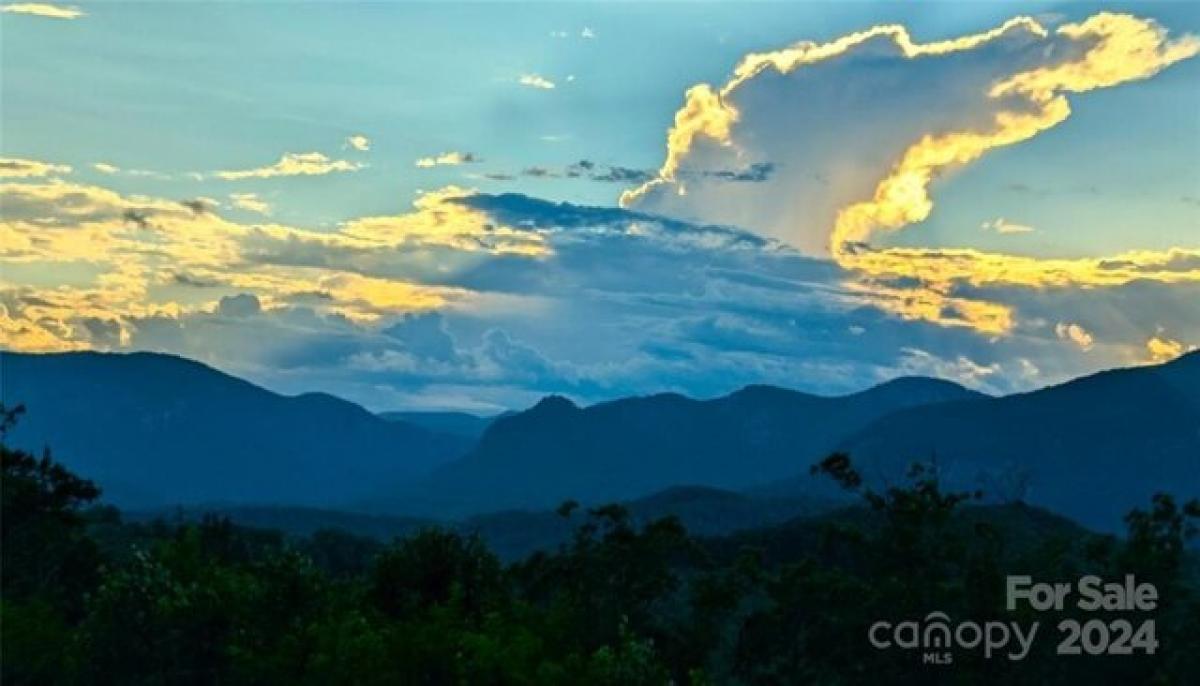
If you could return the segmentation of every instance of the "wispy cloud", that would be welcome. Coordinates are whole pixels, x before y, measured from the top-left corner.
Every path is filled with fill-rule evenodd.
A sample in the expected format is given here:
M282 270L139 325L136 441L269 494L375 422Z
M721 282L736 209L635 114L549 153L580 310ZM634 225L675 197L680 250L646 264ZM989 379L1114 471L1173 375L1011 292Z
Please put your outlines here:
M518 80L519 84L528 87L547 90L554 89L556 86L554 82L544 77L537 74L530 73L521 75Z
M158 180L170 180L172 176L166 173L151 170L139 169L125 169L113 164L106 162L97 162L90 165L93 169L104 174L114 175L119 174L131 177L150 178ZM192 175L198 180L202 179L204 175Z
M256 168L241 170L226 170L213 172L212 176L226 180L241 180L249 178L267 178L285 176L314 175L323 175L331 173L356 171L363 168L366 164L344 160L334 160L319 152L309 152L305 153L286 153L274 164Z
M0 11L7 13L31 15L48 18L72 20L86 15L82 10L74 6L63 6L46 3L12 3L0 6Z
M229 196L233 206L237 208L264 215L270 215L272 211L271 205L266 201L262 199L255 193L231 193Z
M442 153L438 155L420 158L414 162L415 166L421 168L429 168L437 166L454 166L472 163L476 163L481 161L475 154L468 152L451 151Z
M34 160L15 158L0 158L0 177L15 178L40 177L70 173L72 169L69 165L57 164Z
M360 134L354 134L346 138L345 143L348 146L356 150L364 152L369 150L371 146L371 141L367 136Z
M993 220L986 221L981 224L981 228L986 231L992 231L999 234L1018 234L1031 233L1035 231L1034 227L1017 223L1011 222L1002 217L999 217Z

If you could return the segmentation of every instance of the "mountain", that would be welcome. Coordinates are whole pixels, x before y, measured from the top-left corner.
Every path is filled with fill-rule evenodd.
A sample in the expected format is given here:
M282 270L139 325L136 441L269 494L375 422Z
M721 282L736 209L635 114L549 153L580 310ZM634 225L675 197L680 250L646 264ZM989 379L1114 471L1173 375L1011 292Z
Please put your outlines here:
M36 450L49 445L56 458L72 470L89 476L105 489L105 499L128 507L213 502L334 506L358 500L386 484L409 480L460 454L469 443L462 438L439 434L403 421L386 421L354 404L322 393L285 397L190 360L163 354L68 353L36 355L0 352L0 398L8 407L22 402L28 409L8 438L15 445Z
M379 413L380 417L390 421L401 421L422 427L433 432L458 436L473 442L479 438L496 417L485 417L463 412L451 412L393 411Z
M618 400L581 408L561 396L549 396L527 411L496 419L484 433L476 447L463 458L442 467L399 496L411 513L453 516L505 509L536 509L552 507L569 497L587 503L625 500L684 483L736 490L791 475L823 456L846 436L891 412L915 405L979 397L976 393L949 382L922 378L901 378L846 397L824 397L768 386L751 386L719 399L696 400L672 393Z
M504 560L519 560L536 551L552 549L568 541L576 528L587 520L583 513L575 513L568 519L551 510L497 512L478 515L456 522L438 522L426 519L298 507L260 506L218 506L163 508L122 513L128 521L147 522L157 519L168 521L197 521L210 514L224 517L241 526L280 531L291 536L306 537L323 530L337 530L383 542L409 535L422 528L436 526L452 529L466 535L479 535ZM833 509L832 503L803 498L757 498L734 492L702 487L674 487L646 497L622 503L628 510L633 521L640 524L668 516L677 516L690 533L700 536L720 536L782 523L799 517L812 516Z
M1200 497L1200 352L1194 352L1162 365L1112 370L1032 392L995 398L983 397L903 410L886 416L846 438L840 445L869 479L896 478L909 460L934 458L947 485L963 488L981 488L1003 499L1022 499L1069 517L1088 527L1110 532L1122 530L1122 516L1134 507L1147 507L1154 493L1163 491L1185 498ZM812 481L802 474L795 481Z

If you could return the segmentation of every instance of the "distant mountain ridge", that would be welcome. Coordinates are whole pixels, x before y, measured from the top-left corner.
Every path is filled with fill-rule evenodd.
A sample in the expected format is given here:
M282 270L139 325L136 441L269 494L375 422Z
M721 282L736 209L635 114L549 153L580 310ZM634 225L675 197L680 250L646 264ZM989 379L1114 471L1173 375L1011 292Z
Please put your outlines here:
M377 414L388 421L404 421L434 432L459 436L472 441L477 440L496 417L480 416L464 412L442 411L388 411Z
M361 498L386 484L398 484L459 455L469 444L464 439L435 433L402 421L385 421L353 403L315 392L292 397L279 395L196 362L171 355L148 353L115 354L86 352L38 355L0 352L0 399L7 405L25 404L27 411L8 438L15 445L37 450L49 445L58 461L102 485L107 500L129 507L211 502L340 506Z
M943 402L983 396L947 381L905 377L847 396L825 397L769 386L750 386L718 399L698 400L671 393L617 400L581 408L564 397L550 396L524 412L498 419L487 428L476 447L461 459L440 468L398 498L416 513L452 516L503 509L551 507L568 497L588 502L623 500L684 483L739 490L794 474L835 447L846 436L891 412L918 404Z
M1155 492L1169 492L1180 498L1200 497L1200 354L1198 350L1161 365L1110 370L1031 392L1000 397L967 399L935 406L907 408L880 419L844 439L837 447L849 453L867 476L896 478L908 461L934 458L948 486L985 489L1005 499L1024 499L1102 531L1122 531L1122 518L1132 507L1145 507ZM795 493L797 488L783 488L775 493Z
M636 500L658 491L707 494L671 505L691 508L693 521L704 521L704 510L758 512L703 489L742 491L758 499L819 502L838 495L828 480L809 477L807 468L833 450L847 451L873 485L897 481L909 462L934 458L947 488L983 488L994 500L1021 500L1047 508L1093 528L1115 532L1131 507L1145 507L1155 491L1200 498L1200 352L1161 365L1112 370L1035 391L993 398L942 380L900 378L848 396L825 397L769 386L750 386L722 397L702 401L671 393L621 399L584 407L552 395L525 411L488 419L450 413L417 413L423 427L394 414L382 419L353 404L321 393L284 397L190 360L167 355L82 353L31 355L4 352L0 354L0 401L29 408L7 440L35 451L49 445L62 463L104 486L109 501L127 507L241 505L322 508L455 520L502 511L546 511L571 498L587 504ZM487 425L477 443L470 436Z

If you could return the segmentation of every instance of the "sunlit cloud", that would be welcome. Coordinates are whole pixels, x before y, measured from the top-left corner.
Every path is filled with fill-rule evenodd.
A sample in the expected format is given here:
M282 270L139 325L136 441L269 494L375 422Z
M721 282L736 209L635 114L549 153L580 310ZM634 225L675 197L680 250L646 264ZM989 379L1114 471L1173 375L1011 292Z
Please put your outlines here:
M1058 338L1063 340L1072 342L1080 348L1086 351L1091 349L1094 343L1094 336L1082 326L1076 323L1064 322L1058 322L1055 327L1055 332Z
M356 171L363 168L366 164L344 160L334 160L319 152L308 152L306 153L285 153L278 161L273 164L257 168L241 170L228 170L213 172L212 176L226 180L241 180L251 178L267 178L285 176L314 175L323 175L331 173Z
M475 163L480 161L478 157L472 153L466 152L451 151L442 153L438 155L420 158L414 162L415 166L421 168L431 168L437 166L455 166L464 164Z
M15 158L0 158L0 178L15 178L42 177L54 175L69 174L73 169L68 165L56 164L34 160Z
M64 6L45 3L12 3L0 6L0 11L7 13L31 15L47 18L72 20L86 15L82 10L74 6Z
M553 89L557 86L554 82L540 75L539 74L524 74L519 77L518 82L521 85L533 88L547 90Z
M98 162L91 165L95 170L105 174L115 174L120 172L120 168L112 164L104 162Z
M220 215L220 203L204 196L182 201L124 195L102 187L53 180L46 182L9 182L0 185L0 285L4 347L39 350L105 347L94 339L98 321L110 322L105 330L128 333L133 322L150 317L174 318L211 309L214 297L231 292L253 294L267 309L295 303L364 324L401 313L437 308L470 296L470 291L456 287L418 283L404 276L409 266L429 261L432 249L452 254L510 256L533 260L551 253L543 236L535 231L511 228L463 202L473 191L450 187L420 195L411 213L363 217L345 222L334 231L317 231L279 224L248 224L231 221ZM231 194L231 205L260 213L271 208L254 194ZM32 273L54 273L54 286L25 275Z
M229 196L233 206L237 208L264 215L270 215L272 211L271 205L266 201L262 199L255 193L231 193Z
M1190 347L1179 341L1157 333L1146 340L1146 352L1151 363L1162 363L1176 358L1195 347Z
M364 152L370 150L371 142L367 136L360 134L354 134L346 138L345 143L348 146L356 150Z
M1118 286L1141 278L1172 283L1200 280L1193 261L1198 251L1184 246L1162 251L1134 251L1106 258L1047 259L962 248L878 247L877 239L928 219L935 207L929 188L936 179L997 149L1021 143L1065 121L1071 112L1068 96L1151 77L1165 68L1200 53L1200 39L1189 34L1174 40L1155 22L1126 15L1100 13L1083 21L1049 30L1030 17L1017 17L990 31L932 43L917 43L902 25L879 26L825 43L802 42L782 50L746 55L735 68L732 78L719 88L702 83L689 89L667 135L666 156L655 177L622 193L621 205L661 211L734 207L737 196L707 193L747 193L746 189L715 188L698 182L690 170L721 160L740 159L766 135L795 136L794 113L762 111L764 101L794 107L795 99L765 97L832 69L833 78L844 78L856 59L891 59L902 65L948 64L959 55L983 53L954 72L946 65L936 86L959 110L929 103L909 126L916 139L897 140L894 126L859 133L860 141L879 136L876 147L864 150L856 140L844 141L845 152L834 147L828 153L844 167L830 189L826 178L810 178L809 189L779 186L756 190L743 213L751 214L768 199L762 193L799 195L818 203L841 199L828 213L801 204L807 217L829 222L819 227L795 227L791 239L807 247L816 242L813 231L822 231L823 251L860 282L856 287L878 296L881 306L903 317L972 328L990 336L1009 334L1018 320L1012 305L990 302L965 290L1012 285L1029 288ZM983 228L1000 233L1028 233L1030 227L997 219ZM760 138L750 140L740 134L746 126ZM836 142L838 132L822 128L823 135ZM874 169L875 179L863 175Z

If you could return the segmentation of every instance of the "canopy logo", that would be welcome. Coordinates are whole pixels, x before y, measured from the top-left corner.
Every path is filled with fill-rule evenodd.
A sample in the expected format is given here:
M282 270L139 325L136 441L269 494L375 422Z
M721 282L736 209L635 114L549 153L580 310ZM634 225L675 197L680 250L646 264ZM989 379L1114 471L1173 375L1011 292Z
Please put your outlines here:
M921 650L923 662L929 664L952 664L954 648L973 650L982 648L985 658L990 658L1003 652L1009 660L1022 660L1028 655L1039 628L1039 622L1033 622L1026 631L1016 622L992 621L983 622L965 621L952 626L949 616L941 611L930 612L923 620L908 620L893 624L884 620L873 623L868 632L869 642L878 649L900 648L906 650Z
M1061 611L1072 609L1087 613L1123 612L1127 615L1112 620L1065 618L1057 624L1060 640L1056 652L1060 655L1130 655L1140 652L1152 656L1158 648L1154 619L1144 619L1135 627L1128 613L1149 612L1158 608L1158 590L1150 583L1139 583L1129 574L1119 583L1106 583L1100 577L1083 576L1077 583L1034 583L1030 576L1009 576L1006 583L1007 611L1015 611L1023 604L1036 612ZM1024 625L1015 621L992 620L980 622L968 620L954 624L946 613L935 610L924 617L895 623L883 620L873 623L868 630L868 641L879 650L895 649L919 651L923 664L952 665L955 649L980 650L987 660L1000 655L1011 661L1023 660L1029 655L1040 628L1038 620ZM1072 608L1068 608L1068 598L1076 598Z

